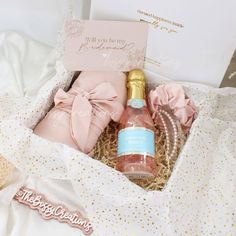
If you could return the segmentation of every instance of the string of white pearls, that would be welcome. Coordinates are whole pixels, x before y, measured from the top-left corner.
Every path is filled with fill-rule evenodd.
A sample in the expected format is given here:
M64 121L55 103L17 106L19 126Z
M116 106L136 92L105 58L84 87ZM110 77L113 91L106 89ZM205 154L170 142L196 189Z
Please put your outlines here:
M167 158L169 162L172 158L173 158L177 151L178 143L178 132L177 125L174 119L168 112L162 109L158 109L158 112L157 112L163 125L164 131L166 136L167 144L167 149L166 154L167 152ZM169 131L167 123L165 119L164 120L164 115L169 121L171 126L170 128L171 130ZM172 150L171 148L171 137L173 137L173 141ZM171 132L173 133L170 133Z

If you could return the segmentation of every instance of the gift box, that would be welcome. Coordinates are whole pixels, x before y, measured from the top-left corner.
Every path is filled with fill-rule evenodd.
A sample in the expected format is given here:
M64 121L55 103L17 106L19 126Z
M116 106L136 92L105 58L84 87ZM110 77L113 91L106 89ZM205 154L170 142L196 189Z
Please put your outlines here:
M11 199L22 185L28 185L41 193L57 200L68 202L69 195L73 195L79 201L69 206L75 208L79 206L84 215L91 221L94 231L92 235L99 236L112 235L116 236L131 235L143 236L166 235L228 235L234 233L235 223L235 156L235 124L236 116L235 103L236 93L234 88L217 89L201 84L182 82L186 93L195 103L199 110L199 115L191 129L190 134L179 156L171 175L167 183L159 177L157 185L162 191L148 191L147 186L143 183L139 186L131 182L122 174L105 164L113 165L109 159L99 161L63 144L51 142L36 135L32 131L38 122L46 115L53 103L54 96L59 88L67 90L75 73L66 70L63 63L63 31L60 36L61 42L52 50L35 42L37 46L31 58L28 53L29 47L21 47L21 45L31 45L32 41L25 36L3 33L1 38L11 38L8 50L15 49L17 44L20 49L12 52L11 60L22 61L25 57L14 57L14 55L28 55L28 69L37 63L33 60L37 52L44 52L37 62L41 66L36 66L34 70L38 82L30 87L28 70L22 69L21 78L15 82L12 78L12 85L7 87L1 75L0 112L0 154L13 165L17 168L17 176L5 185L7 187L0 191L0 217L5 220L0 221L0 234L5 236L9 234L9 229L13 229L14 234L18 235L26 229L25 236L32 232L40 234L39 225L50 224L50 228L47 232L53 232L60 228L57 234L77 235L82 232L76 230L68 232L69 228L62 228L61 224L52 220L43 221L30 231L29 226L40 220L36 213L32 221L23 224L23 228L20 220L28 215L20 215L21 207ZM111 135L116 128L112 123L105 131L95 149L98 157L100 151L99 147L109 140L114 141ZM152 71L146 71L147 77L154 87L161 83L169 81L165 77ZM18 67L12 67L12 72L19 73ZM157 142L157 150L162 151L158 146L165 144ZM6 66L3 57L0 65ZM17 43L20 37L22 44ZM51 190L58 187L59 191ZM104 146L103 150L110 150ZM64 196L56 198L58 194ZM165 140L160 137L159 141Z

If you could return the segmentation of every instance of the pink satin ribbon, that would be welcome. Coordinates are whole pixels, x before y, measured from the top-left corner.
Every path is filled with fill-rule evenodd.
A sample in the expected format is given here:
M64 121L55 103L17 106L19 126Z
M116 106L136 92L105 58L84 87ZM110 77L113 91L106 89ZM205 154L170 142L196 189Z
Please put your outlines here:
M79 87L73 87L70 91L66 93L61 89L59 89L55 96L54 100L55 104L55 108L61 109L67 112L71 115L70 122L70 128L71 136L81 151L86 152L86 148L89 136L90 129L92 124L98 127L102 133L110 118L111 120L118 121L124 109L122 104L118 101L116 92L111 83L103 82L89 92L85 91Z

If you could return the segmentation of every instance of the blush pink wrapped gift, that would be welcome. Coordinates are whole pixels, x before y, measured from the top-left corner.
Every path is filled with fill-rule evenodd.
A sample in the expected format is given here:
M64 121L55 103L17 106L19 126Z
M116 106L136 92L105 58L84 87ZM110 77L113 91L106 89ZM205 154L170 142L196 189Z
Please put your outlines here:
M102 132L111 120L119 121L120 117L123 112L126 99L126 75L121 72L82 72L74 83L71 89L67 92L59 89L55 96L54 100L55 106L50 110L46 116L34 129L34 133L48 140L69 145L71 147L88 154L92 155L92 150Z

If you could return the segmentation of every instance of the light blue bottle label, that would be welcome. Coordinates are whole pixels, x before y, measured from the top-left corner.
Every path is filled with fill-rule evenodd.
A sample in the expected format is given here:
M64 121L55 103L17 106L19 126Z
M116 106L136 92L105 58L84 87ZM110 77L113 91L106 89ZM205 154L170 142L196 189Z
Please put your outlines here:
M146 105L146 104L145 100L141 99L129 99L128 102L128 106L132 106L131 107L139 109Z
M154 133L152 130L144 128L134 127L131 127L120 130L118 134L118 156L120 156L132 154L139 154L148 155L152 157L154 157L155 152L154 143Z

